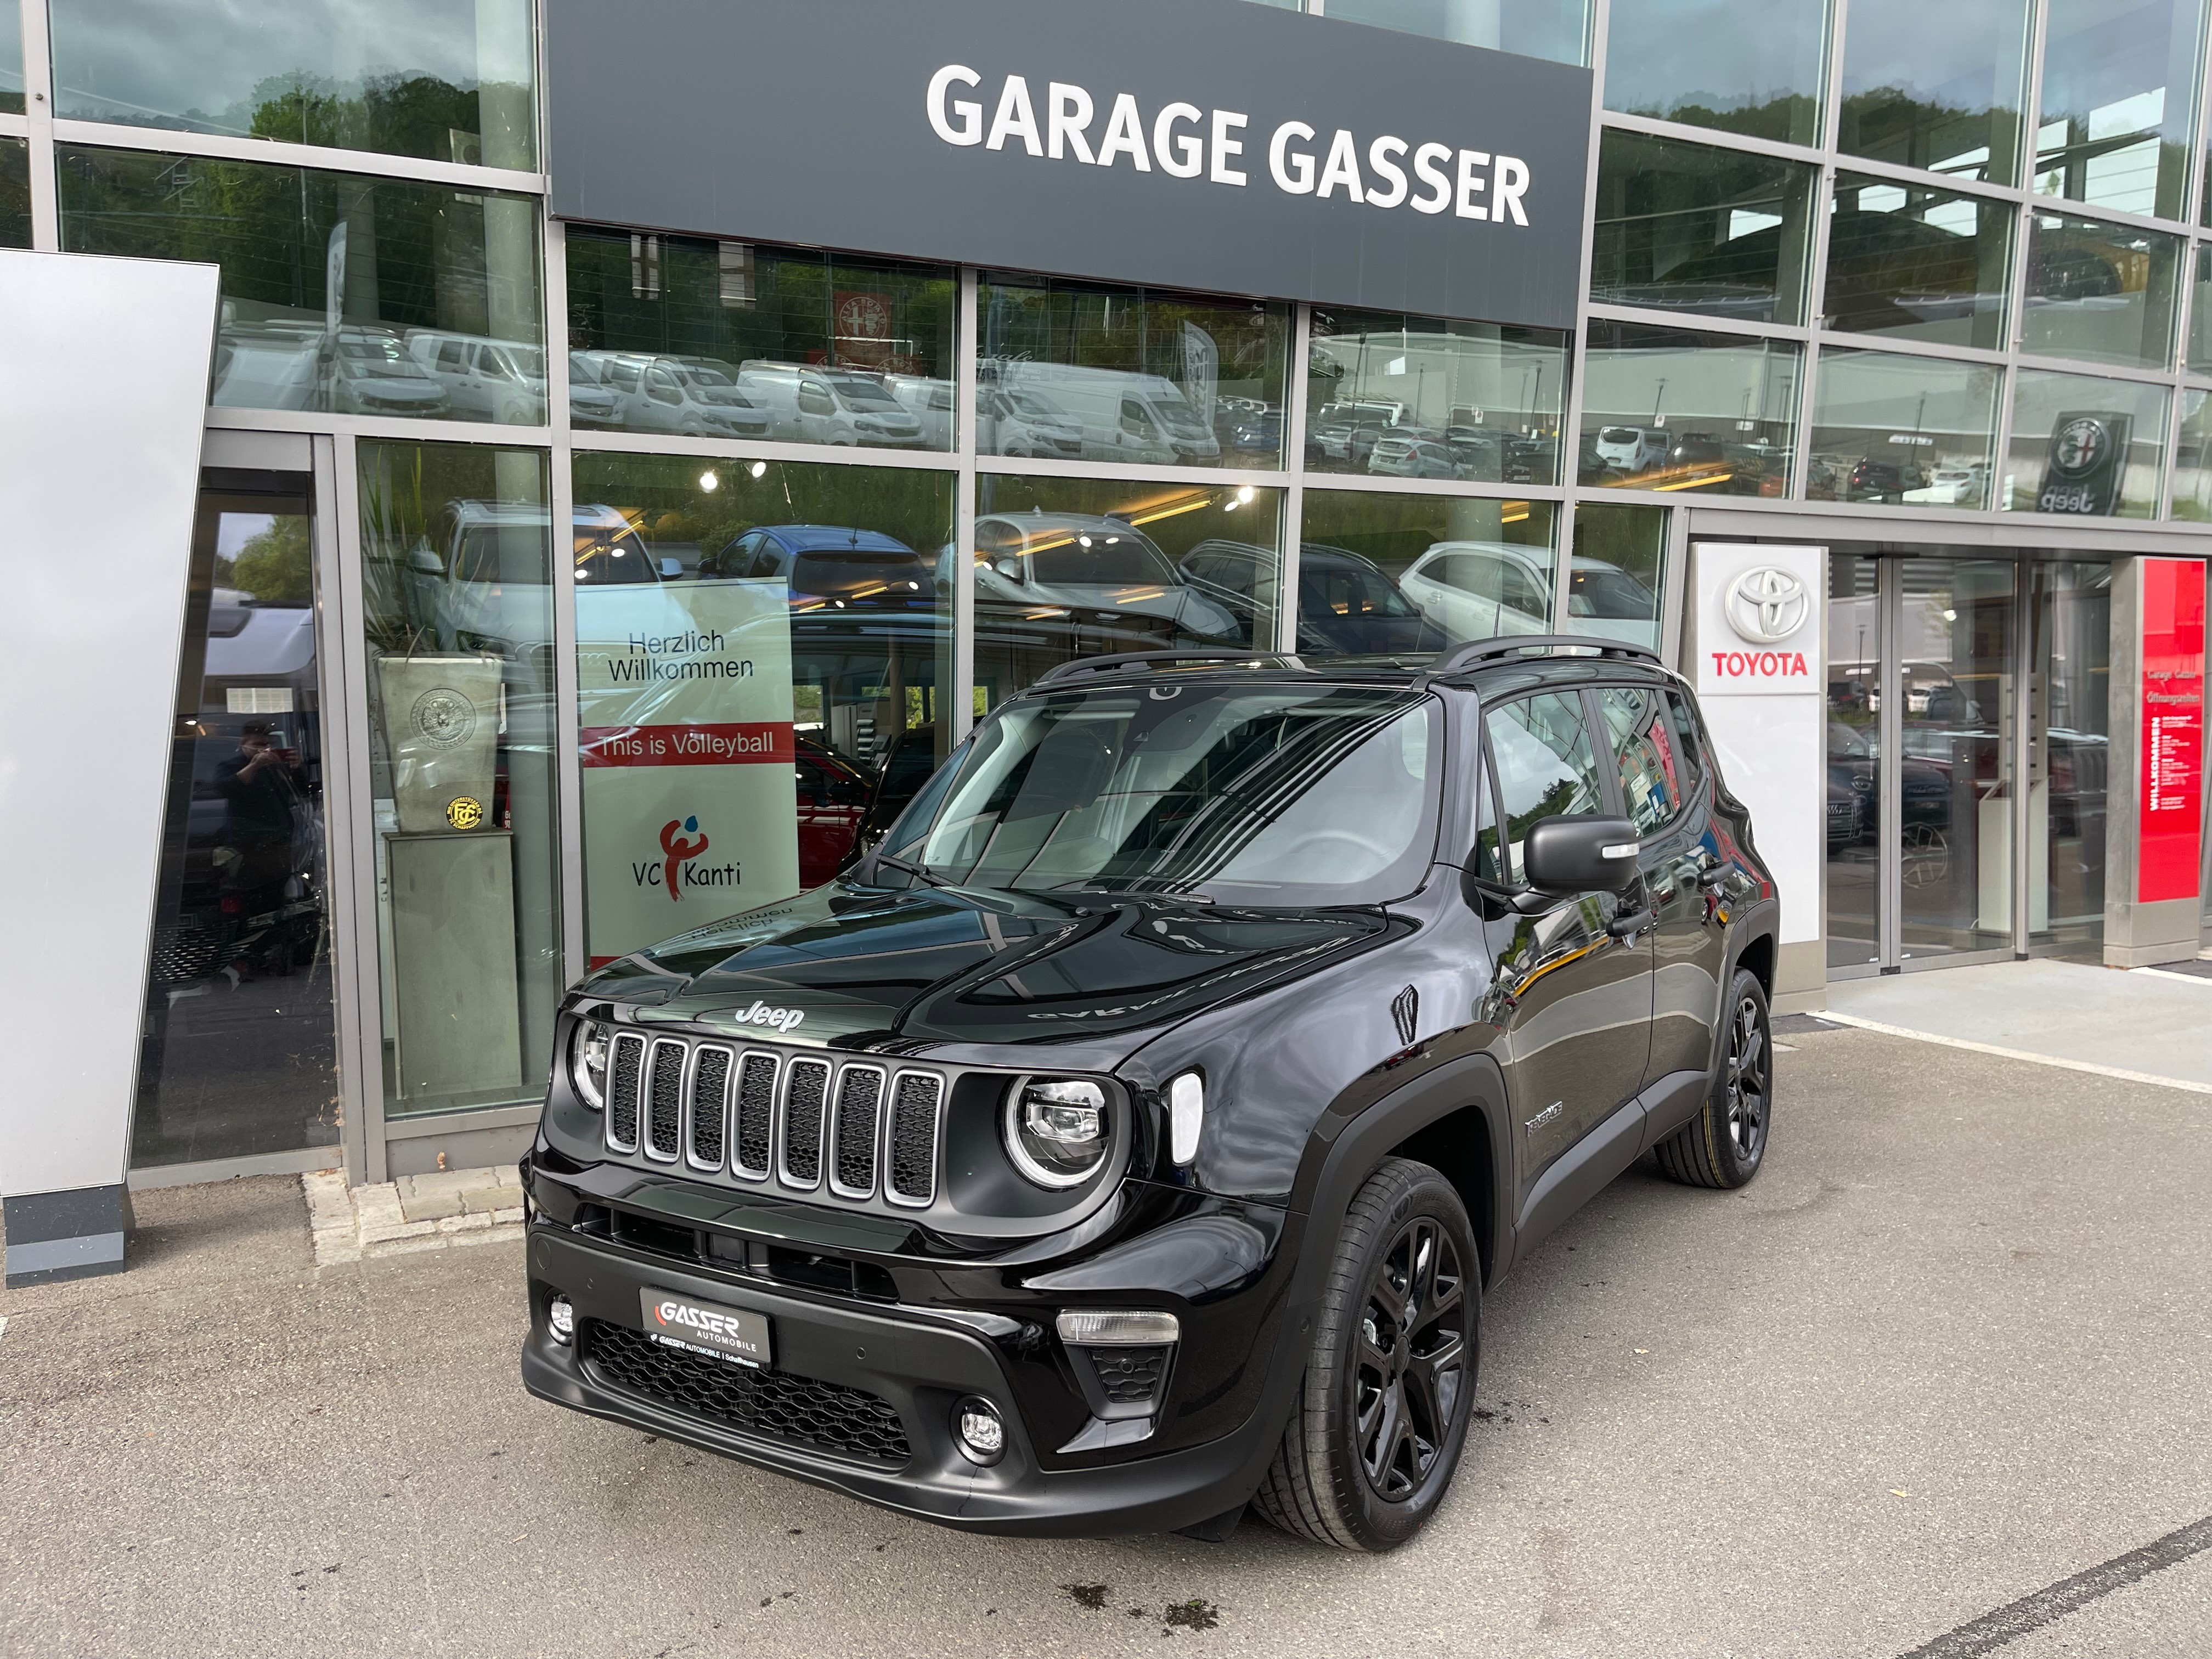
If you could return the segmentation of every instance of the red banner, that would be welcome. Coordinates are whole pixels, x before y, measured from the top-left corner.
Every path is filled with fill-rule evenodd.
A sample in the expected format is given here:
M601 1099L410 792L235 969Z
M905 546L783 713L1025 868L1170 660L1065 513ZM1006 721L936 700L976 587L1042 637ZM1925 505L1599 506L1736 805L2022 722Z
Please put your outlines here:
M794 728L788 721L586 728L580 732L580 764L586 768L617 767L718 766L750 763L794 763Z
M2197 560L2144 558L2142 565L2142 662L2140 746L2137 900L2142 902L2196 898L2200 893L2201 831L2203 800L2206 565Z

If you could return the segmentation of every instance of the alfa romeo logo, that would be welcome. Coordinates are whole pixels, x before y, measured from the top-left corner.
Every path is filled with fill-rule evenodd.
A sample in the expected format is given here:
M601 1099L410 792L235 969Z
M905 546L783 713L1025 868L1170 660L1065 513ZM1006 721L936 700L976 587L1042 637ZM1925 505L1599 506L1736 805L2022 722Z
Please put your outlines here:
M1738 634L1748 641L1771 645L1786 640L1803 625L1809 611L1809 598L1803 581L1793 573L1778 567L1759 567L1743 573L1730 587L1724 605L1729 620Z
M416 732L423 740L441 750L457 747L470 737L478 719L473 702L456 690L437 686L421 694L411 707L410 717Z
M2104 422L2094 417L2083 416L2068 421L2054 436L2051 455L2052 468L2068 477L2081 477L2095 471L2105 459L2111 442Z

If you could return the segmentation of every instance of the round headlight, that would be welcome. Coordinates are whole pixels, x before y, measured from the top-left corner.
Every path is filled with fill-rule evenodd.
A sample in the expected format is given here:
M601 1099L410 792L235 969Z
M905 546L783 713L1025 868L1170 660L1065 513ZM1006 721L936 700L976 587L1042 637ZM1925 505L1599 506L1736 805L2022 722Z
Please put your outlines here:
M576 1091L588 1106L597 1110L604 1106L611 1033L606 1025L589 1020L578 1023L571 1039L571 1079Z
M1029 1079L1018 1088L1008 1103L1006 1140L1015 1164L1028 1179L1050 1188L1067 1188L1079 1184L1100 1169L1109 1146L1106 1096L1099 1084L1079 1080Z

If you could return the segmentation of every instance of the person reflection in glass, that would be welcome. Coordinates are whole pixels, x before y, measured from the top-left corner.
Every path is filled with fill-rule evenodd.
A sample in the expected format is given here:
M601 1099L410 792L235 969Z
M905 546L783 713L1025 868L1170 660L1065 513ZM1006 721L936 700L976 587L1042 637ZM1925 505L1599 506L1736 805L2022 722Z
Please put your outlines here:
M291 751L276 745L270 724L253 720L243 726L237 752L216 766L216 789L227 804L226 821L216 862L221 870L221 908L230 927L229 961L224 971L234 985L257 968L276 973L289 971L288 941L282 922L288 884L295 874L295 811L304 798L297 763Z

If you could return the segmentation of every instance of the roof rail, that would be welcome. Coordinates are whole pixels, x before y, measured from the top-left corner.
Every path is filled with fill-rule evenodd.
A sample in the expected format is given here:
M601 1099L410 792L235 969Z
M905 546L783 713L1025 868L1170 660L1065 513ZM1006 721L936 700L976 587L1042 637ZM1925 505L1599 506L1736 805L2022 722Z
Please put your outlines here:
M1039 686L1087 674L1111 672L1133 667L1162 668L1182 663L1297 664L1297 659L1274 653L1200 649L1194 650L1162 650L1116 653L1080 658L1056 665L1031 682L1031 686Z
M1492 661L1512 659L1531 652L1553 653L1571 649L1593 652L1601 659L1643 661L1663 666L1656 651L1631 643L1589 635L1515 635L1466 642L1440 653L1427 667L1426 678L1468 670Z

